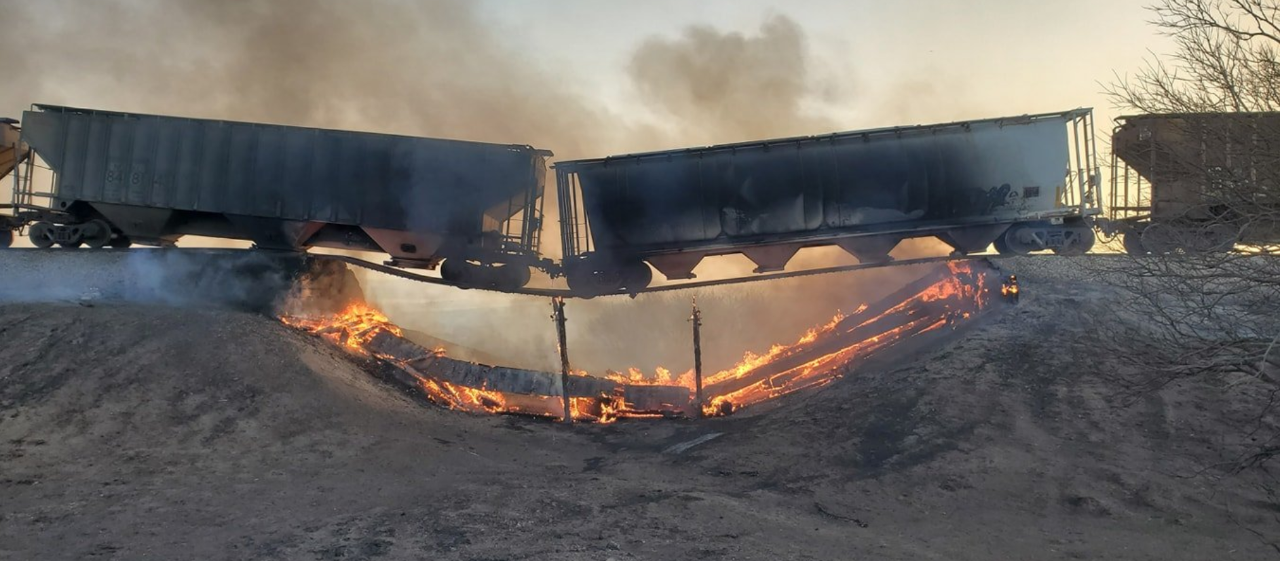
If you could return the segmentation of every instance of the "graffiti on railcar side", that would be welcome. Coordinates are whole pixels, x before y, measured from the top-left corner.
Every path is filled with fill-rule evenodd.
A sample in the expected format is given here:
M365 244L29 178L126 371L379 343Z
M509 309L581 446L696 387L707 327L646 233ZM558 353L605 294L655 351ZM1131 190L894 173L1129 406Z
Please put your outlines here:
M984 214L992 212L995 208L1009 205L1017 198L1017 194L1010 184L1006 183L997 187L993 187L977 194L971 202L971 208L978 210Z

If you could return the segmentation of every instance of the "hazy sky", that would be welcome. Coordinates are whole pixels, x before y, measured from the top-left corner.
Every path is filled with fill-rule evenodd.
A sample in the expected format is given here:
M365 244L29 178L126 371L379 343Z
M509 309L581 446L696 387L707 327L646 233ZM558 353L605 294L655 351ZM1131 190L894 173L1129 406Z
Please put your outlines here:
M485 14L501 25L504 41L533 53L538 63L553 69L563 68L574 88L623 109L636 101L625 71L635 46L653 35L674 39L689 25L709 25L722 30L754 34L767 16L778 13L795 21L804 31L814 68L813 79L827 99L812 99L813 109L830 115L844 128L930 122L1095 106L1104 118L1113 113L1099 83L1112 81L1113 72L1125 73L1140 68L1149 51L1165 52L1169 43L1145 22L1151 19L1144 0L905 0L891 1L651 0L642 2L607 0L482 0Z
M1165 51L1168 43L1149 26L1145 0L798 1L742 0L477 0L471 3L406 0L375 2L304 1L226 2L139 0L0 0L7 20L0 74L6 76L5 91L0 91L0 114L15 115L33 101L382 130L406 126L404 120L370 113L342 119L360 100L348 95L316 112L291 114L253 97L274 85L201 80L202 64L235 60L234 69L254 68L258 58L297 63L287 68L275 96L305 107L305 95L325 95L346 74L355 82L403 70L424 76L398 76L392 90L432 89L439 78L422 71L437 67L460 68L469 75L486 70L485 56L504 59L483 82L460 86L493 89L494 81L535 100L511 111L577 117L565 99L611 112L574 135L546 135L561 148L621 120L642 127L669 127L671 118L647 103L629 69L638 48L647 40L679 41L690 26L708 26L723 36L760 36L762 23L777 15L793 21L801 31L804 60L802 110L839 129L940 121L1094 106L1108 119L1112 113L1099 84L1140 67L1149 50ZM633 132L633 138L616 138L604 142L584 142L583 150L655 146L681 138ZM406 133L467 135L466 127L423 118L424 125ZM317 30L278 50L256 34L288 37L294 27ZM311 44L349 28L357 31L332 43L345 58L326 68L335 55ZM517 126L472 132L486 140L501 134L536 136ZM201 96L243 96L253 104L202 102ZM478 44L501 53L472 54ZM157 63L163 67L163 77L149 77ZM529 126L548 128L547 117ZM561 97L543 95L550 88Z

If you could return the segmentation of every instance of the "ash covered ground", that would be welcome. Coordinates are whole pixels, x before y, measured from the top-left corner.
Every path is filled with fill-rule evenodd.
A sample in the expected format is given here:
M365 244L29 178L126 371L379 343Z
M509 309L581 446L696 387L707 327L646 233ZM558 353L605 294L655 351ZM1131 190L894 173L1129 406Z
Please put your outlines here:
M0 558L25 559L582 559L1263 559L1277 556L1275 514L1250 473L1225 477L1209 468L1223 457L1228 420L1249 408L1239 384L1191 379L1136 397L1119 384L1122 365L1089 345L1090 319L1119 297L1080 268L1088 259L1045 258L1004 260L1024 288L1020 305L983 317L940 346L874 361L828 386L727 418L569 426L524 418L473 416L431 407L368 375L360 363L323 341L253 313L101 300L0 304ZM721 435L681 451L679 445L711 434Z

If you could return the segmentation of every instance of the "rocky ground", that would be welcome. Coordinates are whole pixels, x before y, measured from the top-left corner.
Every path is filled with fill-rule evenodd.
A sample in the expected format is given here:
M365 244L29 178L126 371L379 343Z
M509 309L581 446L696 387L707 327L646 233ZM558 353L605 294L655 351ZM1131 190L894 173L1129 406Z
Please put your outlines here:
M1224 477L1209 467L1221 458L1225 418L1240 402L1234 385L1189 380L1149 395L1130 396L1117 381L1117 362L1092 351L1088 319L1117 297L1081 270L1084 259L1037 258L1004 262L1023 280L1021 305L983 318L940 347L879 360L822 389L724 419L567 426L522 418L472 416L430 407L367 375L359 363L325 343L258 314L79 297L0 305L0 559L422 559L473 560L560 559L1261 559L1279 556L1280 526L1253 473Z

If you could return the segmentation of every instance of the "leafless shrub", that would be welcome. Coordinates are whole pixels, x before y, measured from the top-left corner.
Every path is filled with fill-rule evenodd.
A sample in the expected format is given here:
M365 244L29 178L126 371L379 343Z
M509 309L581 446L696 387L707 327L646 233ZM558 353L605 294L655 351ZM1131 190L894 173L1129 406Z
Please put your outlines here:
M1152 23L1174 40L1175 53L1152 61L1134 76L1118 76L1108 93L1120 108L1136 114L1181 114L1176 118L1165 118L1161 126L1175 125L1173 131L1138 130L1133 134L1163 134L1174 140L1144 153L1142 143L1116 144L1117 155L1135 165L1144 176L1157 176L1151 224L1161 224L1159 212L1176 207L1161 229L1141 238L1150 255L1096 261L1096 273L1125 295L1096 327L1098 343L1128 366L1126 379L1135 395L1160 389L1178 380L1197 376L1231 389L1243 401L1231 412L1239 434L1223 435L1225 459L1216 472L1226 474L1254 470L1270 481L1266 468L1280 453L1280 425L1276 413L1280 382L1280 256L1275 255L1280 219L1280 117L1269 112L1280 111L1280 0L1161 0L1151 8L1156 17ZM1263 500L1277 497L1273 487L1264 487Z
M1274 111L1280 108L1280 57L1277 52L1280 42L1280 8L1274 0L1162 0L1151 8L1157 18L1152 23L1173 39L1176 49L1169 57L1152 59L1144 70L1131 77L1120 76L1108 92L1120 106L1143 113L1188 113L1225 111L1244 112Z

